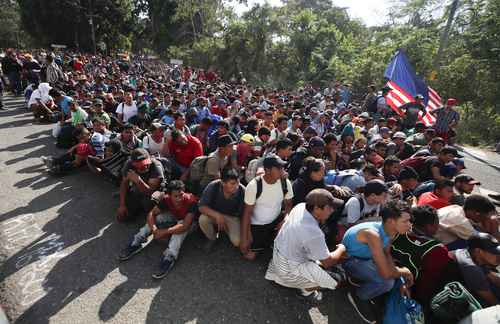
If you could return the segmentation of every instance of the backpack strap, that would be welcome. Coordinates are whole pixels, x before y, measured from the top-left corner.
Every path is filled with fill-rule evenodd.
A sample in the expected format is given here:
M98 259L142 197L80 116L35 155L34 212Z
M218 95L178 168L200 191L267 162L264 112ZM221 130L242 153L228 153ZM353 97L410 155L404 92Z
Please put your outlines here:
M257 189L256 194L256 201L261 196L263 189L263 181L261 176L257 177L259 178L256 178Z
M285 199L285 197L288 192L288 190L286 178L280 178L282 190L283 192L283 199Z
M364 201L362 197L358 195L356 197L357 201L358 200L360 208L360 216L362 216L362 213L364 209Z

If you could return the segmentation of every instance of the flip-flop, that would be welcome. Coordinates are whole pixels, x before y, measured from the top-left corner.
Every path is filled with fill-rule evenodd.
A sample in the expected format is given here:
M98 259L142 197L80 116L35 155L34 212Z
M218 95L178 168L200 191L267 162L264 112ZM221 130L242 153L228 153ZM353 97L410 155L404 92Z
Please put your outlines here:
M488 197L493 199L496 200L500 201L500 194L488 194Z

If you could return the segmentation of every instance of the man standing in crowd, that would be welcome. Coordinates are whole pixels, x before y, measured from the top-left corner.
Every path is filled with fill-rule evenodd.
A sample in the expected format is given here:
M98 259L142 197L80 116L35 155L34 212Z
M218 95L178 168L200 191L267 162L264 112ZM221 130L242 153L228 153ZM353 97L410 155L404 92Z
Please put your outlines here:
M15 52L11 49L8 49L5 54L5 57L3 57L1 63L3 74L7 76L10 86L12 94L19 96L22 92L20 76L22 68L22 64L17 57Z
M276 232L280 227L285 218L289 213L292 207L293 191L291 183L287 178L283 178L283 171L286 162L275 155L270 155L264 159L263 164L265 172L263 176L258 177L252 180L247 186L244 199L245 203L245 207L241 224L241 238L240 249L244 257L249 260L255 259L256 253L270 247Z
M436 123L434 126L437 132L437 135L442 138L447 142L454 136L454 129L458 124L460 120L460 115L453 107L457 104L457 100L453 98L449 98L446 103L444 107L439 108L432 111L432 113L436 118Z

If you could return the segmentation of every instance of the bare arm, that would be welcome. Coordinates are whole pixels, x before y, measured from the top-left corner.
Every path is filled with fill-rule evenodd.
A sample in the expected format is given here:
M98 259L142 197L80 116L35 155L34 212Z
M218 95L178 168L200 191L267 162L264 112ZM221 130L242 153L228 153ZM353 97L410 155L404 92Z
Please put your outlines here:
M334 265L339 263L345 258L346 254L346 249L344 245L340 244L339 244L334 251L330 252L329 257L325 259L320 261L322 267L326 269L329 268Z
M251 205L245 204L243 214L240 225L241 231L241 241L240 248L242 252L243 253L247 253L250 245L250 230L251 216L253 212L254 206L255 205Z

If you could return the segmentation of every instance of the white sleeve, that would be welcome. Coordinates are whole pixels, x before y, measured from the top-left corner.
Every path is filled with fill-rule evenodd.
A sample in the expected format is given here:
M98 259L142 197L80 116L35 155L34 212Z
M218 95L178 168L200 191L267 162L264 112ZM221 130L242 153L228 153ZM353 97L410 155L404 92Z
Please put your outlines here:
M287 187L287 193L285 197L285 200L289 200L293 199L294 196L293 189L291 182L289 179L286 179Z
M257 183L255 179L253 179L253 180L249 182L246 188L245 193L244 200L245 204L250 205L255 205L256 199L257 187Z
M150 145L149 146L150 142L150 137L151 136L147 135L143 138L143 148L149 151Z
M119 114L123 114L123 103L120 103L117 107L116 109L116 113Z
M347 202L345 206L345 208L347 212L347 223L350 224L356 223L360 218L361 217L359 200L355 197L351 197Z

